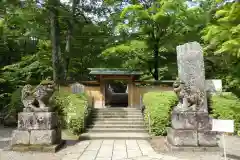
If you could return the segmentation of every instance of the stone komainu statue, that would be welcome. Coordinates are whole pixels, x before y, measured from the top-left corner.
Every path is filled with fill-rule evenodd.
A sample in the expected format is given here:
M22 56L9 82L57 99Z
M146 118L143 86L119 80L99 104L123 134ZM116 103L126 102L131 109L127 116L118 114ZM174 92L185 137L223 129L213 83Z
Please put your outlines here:
M177 96L179 101L177 106L177 110L178 109L186 111L198 111L204 104L204 93L202 92L198 89L190 86L186 86L185 83L179 80L178 80L173 83L174 92L175 92Z
M49 101L55 90L55 85L53 81L48 80L44 80L35 88L29 84L24 86L22 90L22 95L21 99L24 106L28 111L38 111L43 110L49 107L50 106L46 106L49 104Z

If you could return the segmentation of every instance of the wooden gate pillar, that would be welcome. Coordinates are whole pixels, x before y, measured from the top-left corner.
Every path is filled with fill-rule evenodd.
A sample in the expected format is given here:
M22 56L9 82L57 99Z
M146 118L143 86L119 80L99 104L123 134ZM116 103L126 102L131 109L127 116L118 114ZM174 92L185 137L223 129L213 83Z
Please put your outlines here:
M105 88L106 84L104 78L103 79L101 75L100 77L100 91L102 94L101 98L102 104L102 108L103 108L107 107L105 105Z
M128 82L128 106L132 108L133 106L134 108L133 103L133 99L134 89L132 80L131 78Z

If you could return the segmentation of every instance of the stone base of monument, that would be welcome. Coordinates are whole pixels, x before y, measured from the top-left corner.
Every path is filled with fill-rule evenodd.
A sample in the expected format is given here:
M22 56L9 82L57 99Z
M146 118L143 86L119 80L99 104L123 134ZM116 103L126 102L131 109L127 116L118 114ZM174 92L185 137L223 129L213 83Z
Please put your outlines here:
M43 152L49 152L54 153L58 151L65 143L65 141L61 141L61 142L57 144L47 145L30 145L16 144L11 146L7 149L5 150L8 150L20 152L26 152L30 151Z
M18 116L18 128L12 132L12 138L11 143L10 150L19 151L37 151L52 152L56 152L61 146L65 142L61 140L61 130L59 126L57 114L53 112L21 112Z
M184 151L188 150L199 151L204 151L208 150L211 151L215 151L219 150L217 137L217 133L211 131L211 122L207 112L185 112L173 111L171 116L172 128L168 128L167 133L166 145L170 151Z
M220 147L216 146L175 146L169 143L167 139L165 141L165 145L168 151L171 152L217 152L221 151Z

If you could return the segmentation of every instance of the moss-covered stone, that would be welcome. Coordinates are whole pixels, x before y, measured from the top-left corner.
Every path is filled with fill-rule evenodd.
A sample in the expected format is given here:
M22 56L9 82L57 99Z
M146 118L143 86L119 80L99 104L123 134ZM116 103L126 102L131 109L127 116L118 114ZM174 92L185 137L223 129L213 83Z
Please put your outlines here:
M58 151L65 143L65 141L61 141L59 144L49 145L22 145L18 144L16 145L12 145L10 148L10 150L14 151L23 152L35 151L38 152L47 152L54 153Z
M42 85L50 85L48 84L53 85L54 83L54 81L48 80L44 80L39 83Z
M29 150L32 151L42 151L44 147L45 146L39 145L29 145Z
M19 144L11 146L11 149L10 150L22 152L26 152L29 151L29 146L27 145L20 145Z

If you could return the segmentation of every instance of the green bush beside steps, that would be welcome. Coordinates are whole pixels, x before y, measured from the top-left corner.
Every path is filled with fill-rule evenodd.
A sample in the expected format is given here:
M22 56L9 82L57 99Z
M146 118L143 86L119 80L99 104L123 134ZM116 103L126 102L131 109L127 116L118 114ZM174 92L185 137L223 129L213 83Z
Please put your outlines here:
M153 135L157 136L162 135L166 135L166 128L171 125L170 120L170 115L172 108L177 102L177 98L174 92L170 91L166 91L162 92L149 92L145 94L143 98L143 102L145 106L144 115L145 124L149 127L149 116L150 118L150 128L148 128Z
M92 107L91 99L85 94L84 93L78 94L72 94L72 93L68 91L60 90L61 91L55 93L53 100L54 106L55 111L57 112L61 120L63 129L67 129L73 133L73 134L78 135L85 131L86 124L90 115Z
M62 128L62 129L66 129L73 133L73 134L78 135L84 131L85 129L86 123L88 120L92 107L92 99L85 94L84 93L80 94L74 94L69 91L66 87L61 87L59 91L56 91L52 97L51 104L51 105L58 114L59 117L61 122ZM20 87L14 91L11 95L10 103L7 105L5 111L4 109L3 119L4 117L3 124L6 126L15 126L16 128L17 122L17 116L20 111L21 113L23 109L23 105L21 101L21 93L22 87Z
M172 109L177 103L177 98L174 92L172 91L163 91L161 92L149 92L145 94L144 93L143 101L145 108L144 113L144 117L145 123L148 128L149 129L151 134L155 136L165 136L166 134L166 129L171 126L171 113ZM235 126L235 134L240 131L240 99L235 96L235 95L231 93L224 92L216 95L212 95L208 100L210 102L208 108L209 106L209 113L212 118L219 119L227 119L234 120ZM150 121L150 125L149 127L149 123Z

